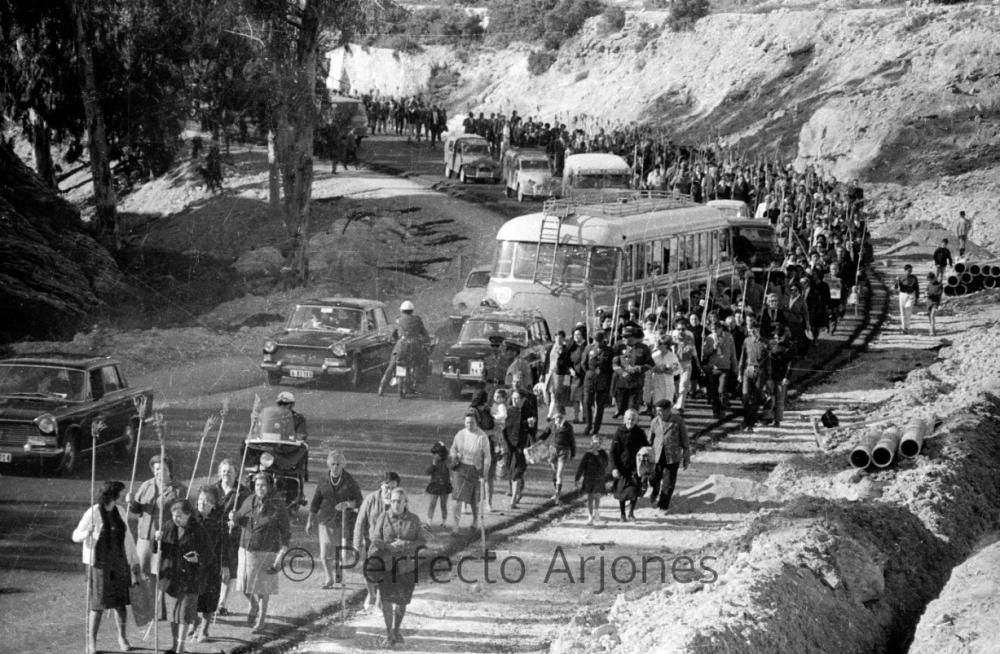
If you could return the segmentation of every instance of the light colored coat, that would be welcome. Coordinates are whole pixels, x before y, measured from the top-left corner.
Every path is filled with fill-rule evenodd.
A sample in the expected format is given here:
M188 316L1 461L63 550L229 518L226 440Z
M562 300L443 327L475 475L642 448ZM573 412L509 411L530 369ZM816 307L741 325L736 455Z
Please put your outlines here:
M103 521L100 510L99 505L95 504L84 513L78 525L72 535L73 542L82 543L82 560L85 565L94 565L94 549L103 526ZM117 505L115 507L126 526L126 534L124 540L124 545L126 556L130 569L139 565L139 560L134 539L128 523L127 516L124 508Z

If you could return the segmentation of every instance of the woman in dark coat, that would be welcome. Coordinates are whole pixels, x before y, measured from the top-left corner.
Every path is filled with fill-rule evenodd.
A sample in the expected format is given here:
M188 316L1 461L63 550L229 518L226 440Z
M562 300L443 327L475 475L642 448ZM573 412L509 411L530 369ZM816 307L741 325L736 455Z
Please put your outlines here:
M614 496L619 500L621 519L624 522L635 519L634 511L641 492L641 484L638 473L636 459L639 449L649 445L646 435L642 429L638 427L638 413L631 409L625 412L622 424L615 433L610 450L612 473L614 480ZM626 517L626 502L630 506Z
M217 467L219 481L213 486L219 499L218 510L225 526L226 517L239 508L251 493L250 489L245 485L237 485L237 472L236 467L230 459L226 458L221 461ZM229 580L220 583L220 591L219 600L216 612L218 616L228 616L229 612L226 606L229 593L235 583L241 534L241 530L238 525L231 528L226 525L228 544L226 551L228 559L219 563L221 567L228 567L230 574Z
M400 631L401 623L405 615L406 607L411 601L417 578L416 555L425 545L422 526L418 517L407 510L407 496L402 488L394 488L390 496L390 508L380 515L371 532L370 560L364 571L379 571L379 586L382 611L387 635L382 646L387 647L404 641Z
M215 486L205 486L200 490L197 501L198 518L212 544L214 555L212 565L203 568L207 587L198 595L197 609L202 616L195 632L197 642L204 642L208 640L208 627L212 624L215 612L219 602L221 588L226 585L235 569L229 567L231 558L230 554L229 531L226 524L225 514L220 511L218 494Z
M118 481L107 481L104 486L98 503L91 507L83 516L72 536L73 542L83 543L83 562L92 568L88 576L90 614L88 618L88 635L87 652L95 652L97 635L104 610L110 609L115 612L119 647L126 652L131 648L126 637L126 607L129 603L129 588L141 571L135 544L127 524L125 510L122 504L125 485Z
M165 596L173 643L171 651L180 653L184 651L184 643L189 627L197 621L198 596L207 589L209 583L218 584L218 579L208 579L208 573L217 567L213 545L203 526L197 520L194 509L188 499L175 499L170 506L171 520L162 535L161 545L162 549L159 573Z

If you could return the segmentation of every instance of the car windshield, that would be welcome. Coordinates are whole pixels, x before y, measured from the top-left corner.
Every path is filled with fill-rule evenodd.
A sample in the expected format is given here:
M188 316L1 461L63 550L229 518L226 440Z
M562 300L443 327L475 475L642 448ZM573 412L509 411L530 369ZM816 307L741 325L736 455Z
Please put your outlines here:
M288 328L292 330L298 330L332 332L347 334L359 331L362 319L362 313L360 309L314 305L298 305L289 321Z
M490 273L489 269L484 271L477 271L470 273L465 285L466 288L484 288L488 285L490 278Z
M472 143L463 145L462 150L463 154L467 155L482 156L486 157L490 156L489 146L484 143Z
M573 176L572 181L572 187L577 189L598 188L614 188L627 189L629 186L629 178L628 174L597 173L582 173Z
M492 336L502 336L504 340L510 340L523 344L527 344L528 336L525 325L514 322L491 320L478 320L474 319L464 323L459 338L459 342L488 342Z
M521 161L521 170L533 170L550 171L550 166L548 160L542 159L526 159Z
M11 396L50 397L78 401L84 399L85 377L84 371L56 366L27 364L0 364L0 396Z

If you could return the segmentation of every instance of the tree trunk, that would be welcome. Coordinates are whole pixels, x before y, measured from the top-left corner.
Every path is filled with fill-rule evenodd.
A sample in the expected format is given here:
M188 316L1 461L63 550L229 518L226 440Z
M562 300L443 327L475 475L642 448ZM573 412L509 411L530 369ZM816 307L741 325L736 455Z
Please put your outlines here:
M280 175L275 130L269 129L267 134L268 152L269 203L273 210L280 210L281 206L281 196Z
M309 284L308 250L311 224L311 195L314 176L313 148L317 117L315 92L316 88L319 25L315 10L306 11L299 34L298 53L297 97L299 101L295 103L294 138L293 144L296 167L292 195L295 213L298 219L300 239L300 251L297 258L298 274L304 286Z
M32 131L32 141L34 150L35 168L36 172L46 185L57 191L58 187L51 152L50 133L46 123L37 114L33 116Z
M116 197L112 180L109 151L103 113L99 103L99 94L97 85L94 61L84 17L89 10L84 2L69 0L67 4L74 17L76 32L76 49L79 60L82 94L87 126L88 144L96 210L95 219L96 232L99 238L110 242L113 250L120 248L116 209Z

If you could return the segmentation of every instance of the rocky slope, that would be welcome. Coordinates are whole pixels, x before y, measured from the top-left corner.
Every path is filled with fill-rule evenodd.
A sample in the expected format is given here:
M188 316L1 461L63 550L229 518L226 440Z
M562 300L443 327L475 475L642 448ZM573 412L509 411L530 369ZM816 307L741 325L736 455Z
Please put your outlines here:
M72 334L102 302L102 298L123 289L121 273L108 251L87 233L76 208L46 188L41 181L6 145L0 147L0 315L4 316L0 330L0 342L30 335L36 337Z
M690 143L720 139L745 151L794 159L797 166L816 164L844 180L855 176L875 186L874 198L906 196L903 208L893 201L895 217L955 219L959 203L973 218L982 243L1000 243L991 202L995 200L1000 156L1000 10L994 4L975 4L849 8L845 3L824 3L823 8L757 8L757 13L714 14L699 21L694 32L675 33L666 28L666 12L630 11L623 30L608 34L601 18L591 19L580 35L563 46L554 65L540 77L529 74L527 60L533 46L521 45L494 52L432 47L417 55L357 47L330 55L332 81L348 80L356 93L374 90L393 95L421 92L436 65L459 73L447 108L458 121L466 111L512 111L586 128L635 121L662 126L665 134Z

